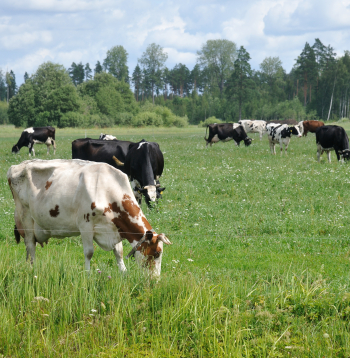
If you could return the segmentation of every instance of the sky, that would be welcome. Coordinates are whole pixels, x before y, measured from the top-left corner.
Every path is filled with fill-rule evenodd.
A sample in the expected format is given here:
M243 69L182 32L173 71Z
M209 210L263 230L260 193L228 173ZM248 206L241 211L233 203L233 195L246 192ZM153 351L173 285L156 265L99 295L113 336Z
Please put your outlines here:
M160 44L168 55L167 67L171 68L178 63L184 63L191 70L196 63L196 53L208 39L227 39L236 43L237 47L244 46L250 55L252 68L258 70L261 62L268 56L278 56L287 72L291 69L307 41L311 46L318 37L324 45L331 45L338 56L342 56L345 50L350 50L350 0L240 0L220 1L206 0L196 1L184 0L170 1L134 0L0 0L0 68L3 72L13 70L18 85L23 82L24 73L34 74L40 64L49 61L63 65L68 69L73 62L89 63L93 70L98 60L102 63L108 50L114 46L121 45L127 50L130 75L147 46L152 43Z

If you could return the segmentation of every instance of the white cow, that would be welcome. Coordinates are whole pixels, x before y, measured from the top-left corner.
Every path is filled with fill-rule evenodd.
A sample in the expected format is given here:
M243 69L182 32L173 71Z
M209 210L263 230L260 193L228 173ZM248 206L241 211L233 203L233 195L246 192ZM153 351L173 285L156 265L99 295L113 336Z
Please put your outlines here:
M285 153L287 153L288 146L292 135L297 135L295 136L302 137L298 125L289 127L287 124L283 124L269 123L267 127L268 138L272 154L276 154L275 149L275 144L280 144L281 154L283 150L283 144L285 148Z
M115 136L101 133L99 137L100 140L117 140L117 138Z
M126 271L123 259L123 251L122 240L127 239L133 248L128 256L135 255L136 261L143 265L143 260L154 276L160 275L163 244L171 244L164 234L156 234L149 223L135 200L127 175L107 164L78 160L58 160L49 161L39 160L25 161L18 165L11 166L7 174L8 181L15 201L15 235L18 243L23 236L27 252L27 258L34 262L35 256L36 243L42 244L52 237L61 238L81 235L84 250L86 271L90 269L90 262L94 251L93 240L105 251L113 250L120 270Z
M265 132L266 134L266 122L262 120L241 120L237 122L239 123L238 124L243 126L244 129L247 134L250 132L255 133L259 133L260 137L260 140L262 140L262 137Z

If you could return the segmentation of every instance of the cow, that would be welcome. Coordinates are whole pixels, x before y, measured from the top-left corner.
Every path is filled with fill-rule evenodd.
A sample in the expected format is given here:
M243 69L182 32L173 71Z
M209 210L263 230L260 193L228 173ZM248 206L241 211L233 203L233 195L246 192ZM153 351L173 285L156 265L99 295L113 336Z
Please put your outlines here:
M334 150L337 156L337 159L342 161L350 159L349 140L348 136L343 127L335 125L328 125L326 126L322 126L316 129L315 135L316 133L317 156L318 162L320 162L320 158L323 152L327 152L328 162L331 163L330 151Z
M301 129L301 132L303 136L307 136L307 134L308 132L315 133L317 129L318 128L324 126L324 122L320 121L312 120L313 121L307 120L309 121L300 121L298 124Z
M221 123L219 124L215 123L207 125L206 132L206 136L209 127L209 134L208 138L204 137L206 141L206 146L207 148L209 143L211 147L213 143L221 141L227 141L234 140L236 145L239 146L241 141L244 141L245 146L249 146L253 139L249 138L246 133L243 127L239 125L235 129L233 123Z
M101 133L99 137L99 140L117 140L117 138L115 136Z
M129 150L126 156L124 163L118 160L115 160L117 167L123 170L129 177L131 181L131 184L138 202L141 203L141 194L145 196L146 203L149 207L151 201L153 202L160 197L165 188L160 188L159 179L163 172L164 166L164 157L161 151L158 143L152 142L146 142L144 139L137 143L129 144Z
M238 124L243 126L244 129L247 134L250 132L255 133L259 133L260 139L261 140L264 133L266 133L266 122L262 120L240 120L239 119Z
M291 135L295 135L301 138L301 134L298 126L294 126L290 127L286 124L278 124L272 123L267 125L268 140L270 145L271 153L275 155L276 154L275 149L275 144L280 144L281 155L283 151L283 145L284 145L286 155L291 136Z
M147 266L151 273L156 276L160 276L163 244L172 244L164 234L157 234L147 220L134 197L127 176L120 171L105 163L98 163L79 160L57 160L30 160L11 166L7 173L8 182L15 202L15 210L14 217L15 223L14 234L18 244L23 236L26 247L27 259L34 263L35 257L36 243L42 244L48 242L49 238L62 238L81 235L85 259L85 269L90 271L90 261L94 252L93 240L105 251L113 250L120 271L127 271L123 259L123 251L122 240L127 239L133 248L127 257L134 256L136 261L143 266Z
M31 127L24 130L21 134L20 138L16 144L12 148L12 153L17 154L22 147L29 147L29 157L33 151L33 156L35 156L34 144L47 144L47 156L50 151L50 146L53 145L54 151L54 155L56 151L55 132L55 128L49 126L46 127Z
M142 195L144 195L148 206L151 207L150 202L153 202L162 197L162 194L166 187L160 187L159 178L162 174L164 166L164 160L163 155L157 143L149 142L153 150L148 154L141 150L143 158L140 157L140 152L137 152L137 158L133 159L132 155L127 158L128 166L123 166L130 149L135 145L138 147L139 143L117 140L107 141L88 138L82 139L77 139L72 142L72 159L79 159L106 163L116 168L121 170L130 177L136 178L131 181L135 196L141 205ZM149 176L149 173L155 177L152 183L147 182L144 180L139 181L136 177ZM156 161L157 166L153 166ZM134 172L138 172L137 176ZM147 141L143 140L140 143ZM160 157L160 162L157 161ZM145 183L144 185L140 183ZM155 196L154 194L155 187Z

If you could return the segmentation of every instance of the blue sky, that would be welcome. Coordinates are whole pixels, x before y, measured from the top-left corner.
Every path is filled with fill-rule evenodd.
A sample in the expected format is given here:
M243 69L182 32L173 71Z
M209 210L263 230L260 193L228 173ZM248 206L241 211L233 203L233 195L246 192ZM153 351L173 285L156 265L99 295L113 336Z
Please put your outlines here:
M302 0L246 0L216 1L204 0L198 1L104 0L0 0L0 68L5 72L7 68L14 71L18 84L22 83L25 70L30 74L35 72L39 65L46 61L62 64L67 68L74 62L90 63L92 69L98 60L102 62L106 55L107 50L116 45L123 45L129 54L128 66L131 73L148 44L155 42L163 47L168 54L167 66L171 68L177 63L185 63L191 70L196 62L196 51L209 39L227 39L235 42L239 48L242 44L251 55L251 64L254 69L259 69L259 65L266 56L279 56L286 70L290 71L297 57L303 49L305 42L314 43L315 38L319 38L324 44L333 46L338 56L350 49L350 0Z

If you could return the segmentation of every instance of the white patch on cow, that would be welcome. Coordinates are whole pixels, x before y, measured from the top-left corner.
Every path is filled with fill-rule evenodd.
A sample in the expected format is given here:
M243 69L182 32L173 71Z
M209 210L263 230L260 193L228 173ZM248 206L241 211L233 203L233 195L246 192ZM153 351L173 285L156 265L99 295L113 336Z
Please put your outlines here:
M100 137L99 138L99 139L106 140L116 140L117 138L115 136L106 134L107 135L105 135L101 133Z
M221 141L225 142L229 141L233 139L233 137L228 137L224 139Z
M24 132L33 133L34 133L34 131L33 127L31 127L26 129L25 128Z
M33 138L33 142L36 144L44 144L44 143L38 140L34 139ZM51 145L51 142L50 143Z
M260 139L261 141L263 134L267 132L267 128L266 127L267 125L265 121L261 120L240 120L238 123L242 126L247 134L250 132L255 133L259 133Z
M211 143L216 143L220 141L220 139L219 139L217 134L212 138Z
M150 200L154 202L155 200L156 202L156 186L154 185L148 185L150 186L145 186L144 189L146 189L149 196Z
M149 142L143 142L141 143L140 143L137 149L140 149L142 145L147 143Z

